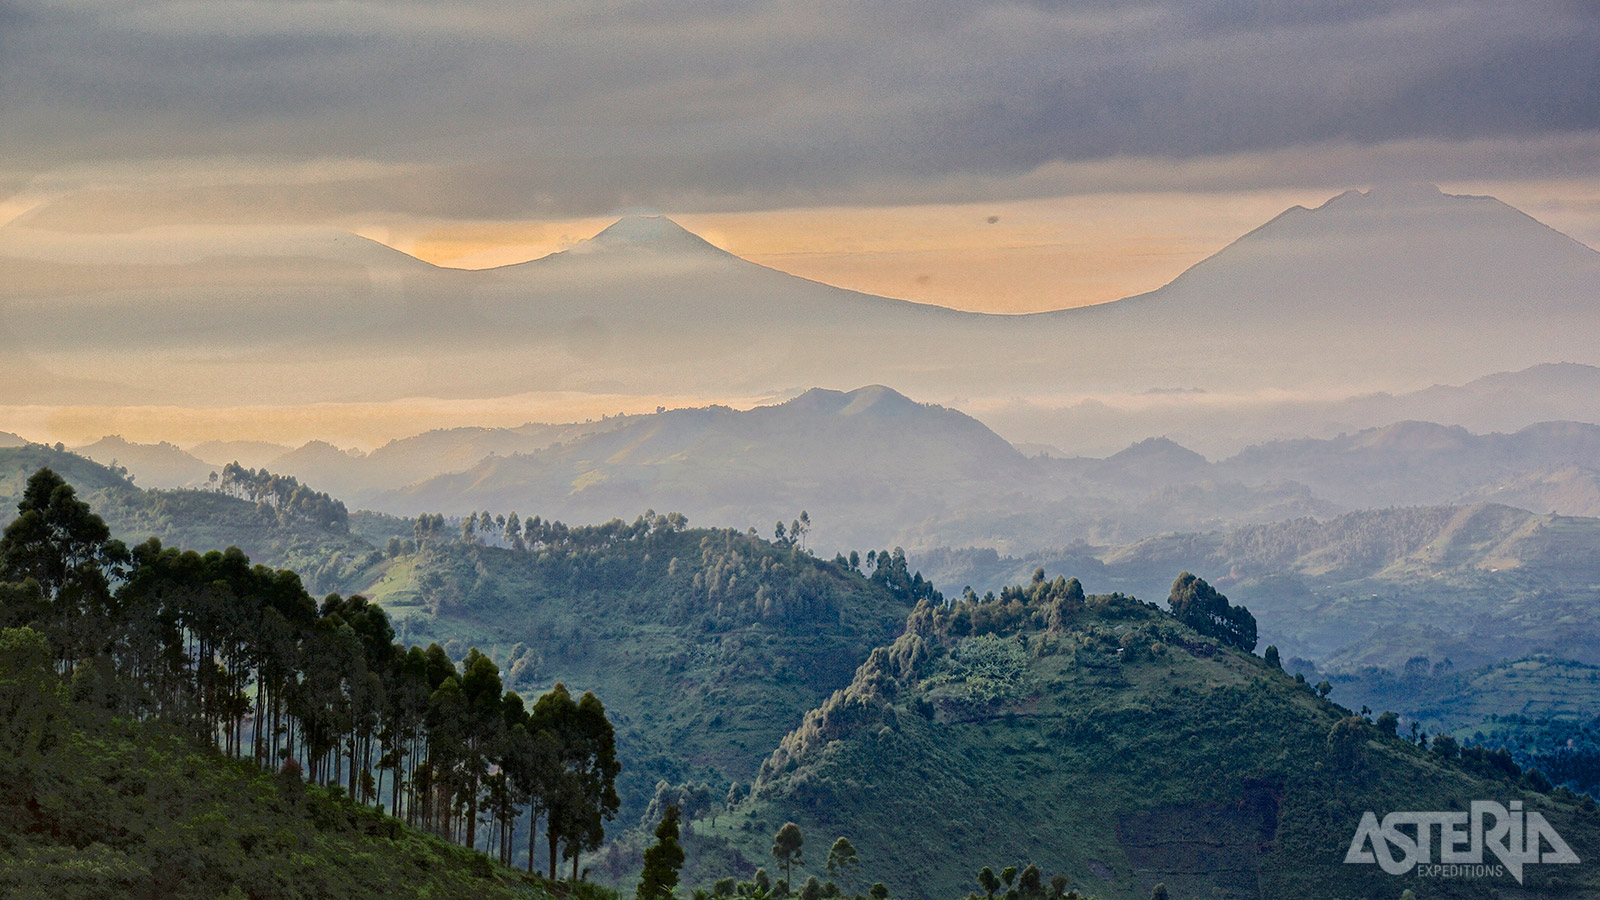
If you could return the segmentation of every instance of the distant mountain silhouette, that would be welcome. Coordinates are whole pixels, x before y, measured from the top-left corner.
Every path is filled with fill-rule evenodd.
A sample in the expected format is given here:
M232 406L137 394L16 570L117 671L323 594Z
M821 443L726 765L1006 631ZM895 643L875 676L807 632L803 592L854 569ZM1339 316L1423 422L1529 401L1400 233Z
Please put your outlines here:
M576 521L602 520L648 507L685 512L695 522L708 525L758 526L763 533L809 509L819 530L835 541L884 539L887 529L946 513L979 496L1027 490L1037 473L1033 463L977 421L951 409L919 404L888 388L874 386L848 392L813 389L788 402L741 412L724 407L676 410L612 421L613 426L532 453L490 457L464 472L438 476L409 488L373 497L376 508L409 514L424 511L513 510Z
M151 263L107 236L106 263L81 246L73 257L51 256L24 223L0 228L5 347L16 363L0 380L12 400L197 404L497 396L546 391L711 398L785 394L802 384L885 384L948 403L1042 402L1183 385L1217 396L1290 390L1328 395L1407 390L1546 363L1600 364L1600 255L1493 198L1454 196L1423 188L1342 193L1316 209L1291 208L1152 293L1093 307L1023 316L966 313L830 287L740 260L660 216L626 217L584 243L532 262L480 271L442 270L358 238L320 231L263 241L258 251L217 238L199 251L151 250ZM41 379L44 371L81 373L99 386ZM1050 441L1006 425L1009 437Z
M129 470L141 487L152 488L169 488L198 486L206 482L209 474L219 468L201 460L170 443L146 444L131 442L116 434L74 450L77 454L104 465L116 464Z
M1600 426L1567 422L1541 423L1513 433L1473 434L1466 429L1419 422L1406 422L1327 440L1280 441L1253 447L1217 465L1216 476L1254 482L1275 480L1305 483L1318 495L1350 508L1465 502L1488 499L1511 503L1515 494L1505 493L1508 483L1549 476L1550 472L1565 471L1569 482L1584 471L1591 480L1600 470ZM1596 515L1600 509L1584 506L1557 509L1567 515Z
M587 240L545 259L595 254L642 252L662 254L698 254L711 258L737 258L684 228L668 217L659 215L636 215L622 218Z
M208 441L190 448L189 452L196 457L219 467L231 462L238 462L247 468L259 468L289 452L292 448L284 445L261 441Z
M1488 375L1455 385L1438 384L1408 392L1366 392L1334 399L1288 395L1279 398L1166 395L1153 402L1106 403L1094 399L1048 410L1019 404L982 413L985 422L1025 446L1035 446L1053 455L1103 455L1154 433L1165 435L1212 458L1231 456L1250 445L1297 437L1329 437L1410 420L1461 426L1474 433L1513 432L1541 422L1566 420L1600 425L1600 368L1572 363L1554 363Z
M1295 206L1188 270L1162 289L1139 298L1147 302L1166 300L1237 322L1260 317L1307 316L1352 326L1427 317L1468 312L1492 315L1594 311L1596 294L1590 276L1600 274L1600 254L1492 197L1446 195L1430 184L1398 188L1344 192L1314 210Z

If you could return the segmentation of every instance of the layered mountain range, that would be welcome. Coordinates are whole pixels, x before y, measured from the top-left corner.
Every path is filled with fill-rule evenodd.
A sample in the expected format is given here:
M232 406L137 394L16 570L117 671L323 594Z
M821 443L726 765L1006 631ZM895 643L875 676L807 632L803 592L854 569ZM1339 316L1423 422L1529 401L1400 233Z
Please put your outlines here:
M1025 553L1085 540L1101 544L1127 542L1165 531L1213 529L1377 507L1491 502L1546 513L1600 516L1600 426L1563 421L1537 423L1511 432L1476 433L1462 427L1407 420L1333 437L1268 441L1214 462L1168 438L1147 438L1106 457L1070 457L1020 450L961 411L917 402L881 385L846 392L813 389L788 402L741 411L725 407L683 409L564 425L447 429L398 440L365 454L314 441L299 448L219 445L182 450L170 444L144 445L110 437L79 449L84 456L128 468L142 486L200 486L244 450L246 463L298 478L357 507L401 515L436 512L462 516L485 509L585 522L632 516L644 508L677 510L704 524L767 530L807 510L814 525L810 541L823 550L901 545L914 550L971 545Z

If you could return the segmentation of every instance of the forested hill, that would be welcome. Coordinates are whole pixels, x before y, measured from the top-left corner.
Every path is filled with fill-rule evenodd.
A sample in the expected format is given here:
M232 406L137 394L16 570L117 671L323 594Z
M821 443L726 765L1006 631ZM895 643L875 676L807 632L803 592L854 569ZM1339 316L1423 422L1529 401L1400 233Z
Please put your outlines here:
M1600 809L1534 774L1521 772L1508 755L1440 740L1423 747L1397 733L1393 717L1355 713L1319 697L1318 690L1250 652L1180 593L1174 614L1122 595L1085 596L1075 581L1037 579L993 597L915 609L901 638L874 652L844 689L813 710L766 761L751 798L729 815L692 822L697 879L748 875L785 822L797 823L805 844L791 880L837 877L845 893L882 880L895 896L956 897L973 891L1042 898L1053 873L1059 887L1109 899L1144 900L1163 882L1173 898L1397 897L1406 886L1435 899L1592 897L1600 886L1590 861L1600 849ZM1479 799L1523 802L1547 818L1585 864L1528 866L1523 885L1508 876L1425 880L1387 876L1374 865L1345 865L1344 857L1364 811L1459 810ZM837 837L847 837L861 862L839 874L821 866ZM1237 613L1223 598L1209 613ZM984 884L981 868L1007 873Z
M380 549L391 535L410 533L410 524L398 518L369 513L349 513L342 502L292 478L233 465L224 468L216 485L207 489L146 490L137 487L120 468L112 468L67 451L37 444L0 449L0 526L12 520L26 480L42 466L61 474L110 526L113 535L131 546L153 536L170 545L206 550L237 546L257 562L295 569L315 592L346 591L363 584L382 561Z
M734 782L748 785L768 751L812 708L848 681L872 648L895 638L916 601L939 597L895 550L869 551L866 557L820 560L803 550L804 525L798 538L770 541L742 531L692 528L676 514L653 515L576 528L538 518L518 523L512 539L500 517L476 516L459 526L429 514L418 518L416 537L365 592L395 617L398 634L414 642L438 641L454 655L474 645L504 662L509 685L527 695L559 682L603 696L617 726L623 822L636 825L660 782L706 784L720 800ZM611 878L637 870L630 858L612 856L597 877Z
M0 451L0 523L11 519L27 478L42 464L56 469L130 547L154 535L166 545L208 550L237 545L254 561L295 570L312 593L363 593L390 611L401 638L421 645L437 640L458 660L476 646L503 663L508 684L532 696L560 681L601 695L617 714L623 814L633 824L652 798L657 780L714 784L719 795L753 778L764 755L804 713L845 683L872 647L894 638L916 600L937 595L895 549L870 550L855 561L818 559L805 549L807 526L796 518L779 542L732 530L690 528L681 516L665 514L584 527L531 517L509 538L505 519L477 513L462 521L429 514L410 521L363 513L349 514L345 522L283 514L271 498L273 478L260 470L234 473L232 485L203 490L141 490L110 468L40 444Z
M437 647L399 646L385 613L359 596L312 599L295 573L252 564L240 551L183 552L152 539L131 548L119 541L58 474L42 468L26 482L16 516L0 536L0 893L12 897L254 898L439 896L538 897L552 893L532 873L534 831L527 827L527 875L510 871L513 822L542 823L552 878L560 850L573 862L599 847L617 806L614 732L597 697L554 687L530 706L504 687L494 661L473 651L458 666ZM475 850L496 850L499 867Z

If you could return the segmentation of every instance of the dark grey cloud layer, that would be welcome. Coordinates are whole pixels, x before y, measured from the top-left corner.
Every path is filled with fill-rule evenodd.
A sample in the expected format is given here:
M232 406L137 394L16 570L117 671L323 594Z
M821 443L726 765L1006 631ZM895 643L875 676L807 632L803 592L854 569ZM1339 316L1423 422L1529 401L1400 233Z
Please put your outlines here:
M1479 177L1597 170L1594 159L1561 159L1573 136L1600 136L1600 5L1580 0L1421 0L1054 2L783 3L586 0L427 2L0 0L0 185L63 167L214 156L270 160L367 159L384 165L370 174L318 182L318 200L288 199L261 185L211 189L211 201L470 215L578 214L631 205L750 207L796 202L941 198L1046 166L1131 158L1186 161L1317 148L1471 142L1485 151ZM1316 177L1279 169L1263 180Z

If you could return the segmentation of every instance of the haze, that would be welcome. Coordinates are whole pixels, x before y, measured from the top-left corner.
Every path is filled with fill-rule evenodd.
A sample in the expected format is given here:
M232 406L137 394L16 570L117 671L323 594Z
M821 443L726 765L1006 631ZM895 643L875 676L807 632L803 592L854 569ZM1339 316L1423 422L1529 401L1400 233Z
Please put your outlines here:
M944 377L906 360L878 369L821 355L756 376L740 354L711 354L664 331L620 321L540 318L551 346L448 335L465 307L485 316L482 285L383 254L356 234L441 266L483 270L575 248L626 214L663 214L738 258L847 290L977 312L1024 313L1100 304L1158 289L1290 206L1316 207L1345 190L1432 182L1451 195L1490 195L1591 247L1600 242L1600 25L1580 4L1467 2L1314 4L1297 8L1155 2L1064 8L1025 3L745 8L703 4L295 4L263 3L7 4L0 8L0 95L10 124L0 140L0 246L7 284L0 342L11 353L0 426L39 439L89 440L105 432L188 442L243 433L293 443L315 436L367 447L432 426L587 418L717 402L747 407L819 385L845 390L874 381L1001 420L1011 438L1064 440L1035 413L1092 401L1144 408L1148 391L1200 388L1240 409L1283 401L1335 402L1363 390L1411 391L1547 362L1583 362L1582 354L1515 352L1482 364L1299 373L1158 367L1121 380L1104 371L1170 331L1061 337L1082 359L1069 375L1031 359L1009 383L975 361L963 375L950 359L1003 359L1009 337L983 330L935 339ZM686 354L674 377L653 380L619 370ZM849 304L834 296L846 332L884 336ZM336 344L315 349L294 330L304 324ZM803 334L783 332L786 349L804 359ZM794 321L769 315L751 328L788 329ZM1017 350L1049 356L1047 333ZM413 366L397 360L433 336ZM725 348L753 338L730 330Z

